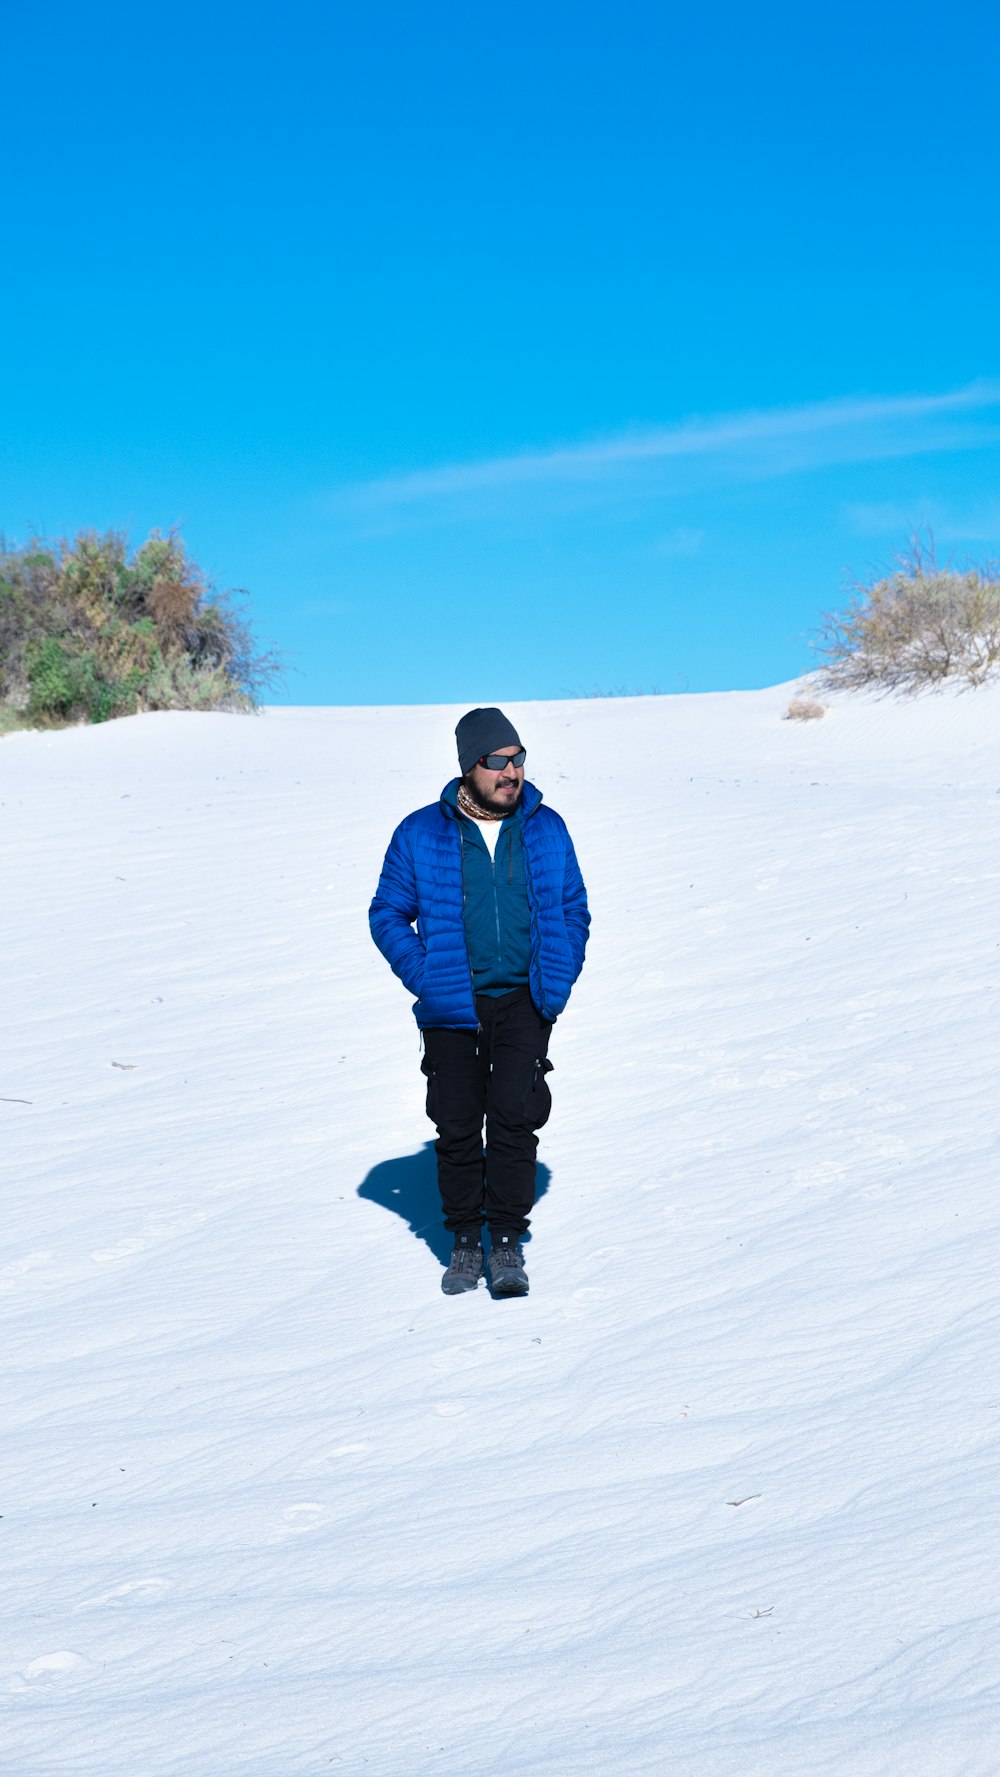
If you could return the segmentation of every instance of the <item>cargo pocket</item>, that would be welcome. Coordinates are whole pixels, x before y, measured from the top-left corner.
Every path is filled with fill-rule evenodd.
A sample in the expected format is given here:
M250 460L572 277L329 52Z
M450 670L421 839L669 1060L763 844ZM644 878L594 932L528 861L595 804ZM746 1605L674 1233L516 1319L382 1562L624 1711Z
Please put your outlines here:
M421 1070L427 1080L427 1085L425 1107L428 1118L436 1125L438 1120L437 1116L438 1100L437 1066L425 1053L420 1062Z
M547 1059L540 1058L535 1061L532 1077L525 1095L523 1108L526 1121L531 1128L539 1129L546 1123L550 1114L552 1102L550 1089L545 1076L552 1071L553 1064Z

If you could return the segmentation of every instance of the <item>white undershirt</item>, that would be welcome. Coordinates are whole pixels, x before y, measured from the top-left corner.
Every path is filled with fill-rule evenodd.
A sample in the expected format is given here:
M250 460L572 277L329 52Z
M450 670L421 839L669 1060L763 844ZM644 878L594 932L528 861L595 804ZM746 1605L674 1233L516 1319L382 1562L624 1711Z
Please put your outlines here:
M499 820L495 821L482 821L468 815L465 817L472 820L482 835L492 858L495 858L496 847L503 822Z

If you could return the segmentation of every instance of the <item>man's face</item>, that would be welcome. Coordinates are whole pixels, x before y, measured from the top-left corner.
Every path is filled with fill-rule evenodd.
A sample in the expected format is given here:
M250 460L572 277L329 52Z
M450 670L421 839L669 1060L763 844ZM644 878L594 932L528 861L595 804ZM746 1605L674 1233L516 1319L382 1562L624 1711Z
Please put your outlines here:
M516 808L522 792L524 779L524 765L516 766L510 763L498 771L478 763L465 775L464 780L476 803L489 813L509 814ZM503 754L508 760L522 749L514 746L496 749L496 755Z

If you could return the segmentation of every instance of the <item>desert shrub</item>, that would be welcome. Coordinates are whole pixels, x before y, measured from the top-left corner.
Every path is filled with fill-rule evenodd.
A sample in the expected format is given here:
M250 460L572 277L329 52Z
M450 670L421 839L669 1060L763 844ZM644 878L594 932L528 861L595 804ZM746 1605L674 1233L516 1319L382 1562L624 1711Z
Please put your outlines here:
M139 705L146 710L196 710L205 711L227 707L248 709L253 707L249 697L233 699L230 683L222 666L205 665L197 666L182 655L171 658L160 658L154 666L142 691Z
M826 712L826 706L816 700L806 697L798 696L791 699L783 719L788 720L808 721L822 718Z
M825 683L850 686L879 685L912 692L952 679L977 687L1000 668L1000 568L938 566L932 547L924 548L917 540L891 573L869 585L857 588L843 613L825 615L819 635L819 650L825 661Z
M27 715L34 723L49 724L81 719L97 722L105 720L115 713L125 690L105 675L96 651L70 647L52 636L41 641L31 641L26 651L26 669L29 689Z
M0 706L8 712L3 723L9 730L12 711L30 724L51 725L80 720L98 722L119 715L154 709L251 709L260 691L278 676L278 657L260 653L238 592L218 593L188 556L178 533L154 533L133 553L122 533L86 533L53 546L36 540L21 550L0 545Z

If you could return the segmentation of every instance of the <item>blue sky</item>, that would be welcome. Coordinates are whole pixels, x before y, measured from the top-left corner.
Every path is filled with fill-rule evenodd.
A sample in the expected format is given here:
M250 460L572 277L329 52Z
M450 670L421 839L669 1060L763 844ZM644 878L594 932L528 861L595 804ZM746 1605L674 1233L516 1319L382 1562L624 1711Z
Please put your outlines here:
M998 30L986 5L707 6L550 4L189 5L20 8L6 27L0 526L10 540L114 525L140 537L175 524L219 585L248 587L259 633L289 656L284 702L454 702L561 696L598 689L725 690L787 680L809 665L808 632L848 584L887 563L917 524L933 525L942 555L1000 555L1000 369L994 93Z

